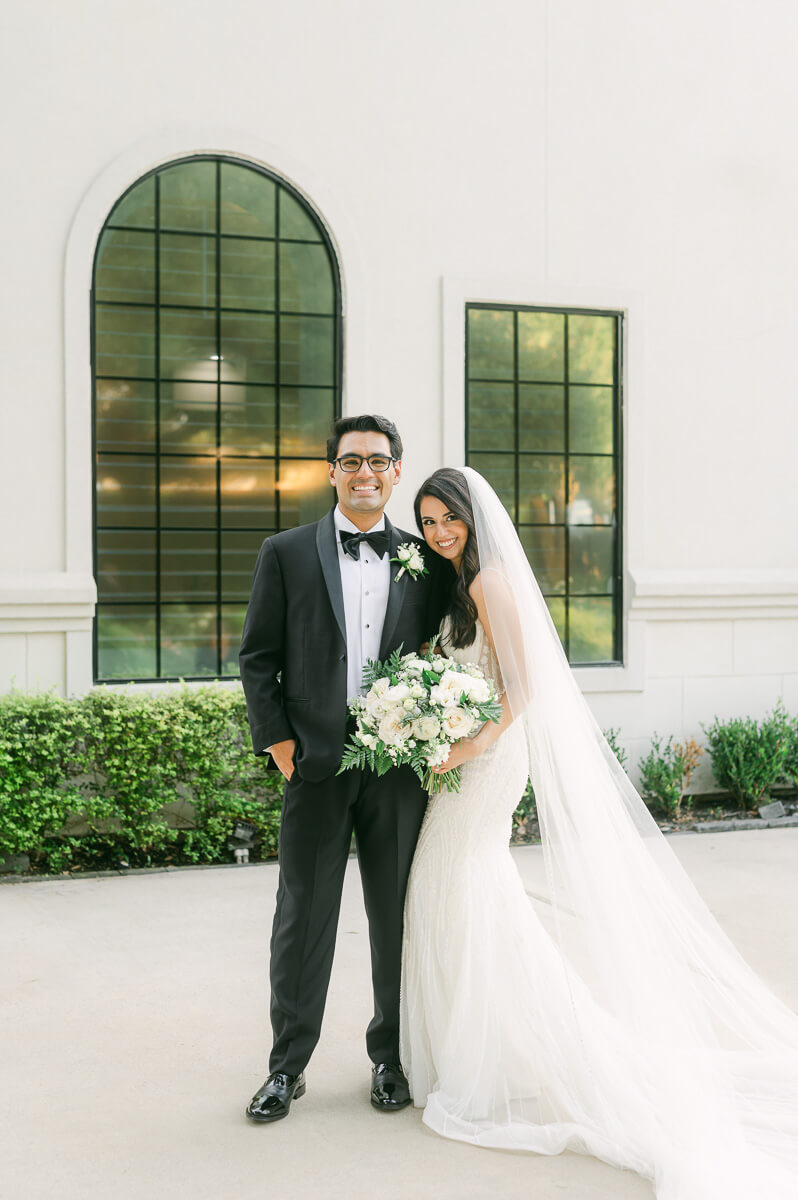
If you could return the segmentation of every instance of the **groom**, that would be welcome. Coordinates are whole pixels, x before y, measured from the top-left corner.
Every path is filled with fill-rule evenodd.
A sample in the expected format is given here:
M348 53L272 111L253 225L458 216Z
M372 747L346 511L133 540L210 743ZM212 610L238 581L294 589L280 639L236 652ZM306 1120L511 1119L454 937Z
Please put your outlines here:
M416 580L389 561L409 536L391 525L383 511L401 475L402 443L394 423L379 415L337 419L327 446L329 477L339 502L322 520L266 539L258 556L240 651L240 666L255 754L269 753L286 779L279 844L280 871L272 935L270 973L273 1040L268 1077L245 1111L254 1121L271 1122L287 1115L293 1100L305 1092L304 1069L318 1041L331 969L345 868L354 829L370 934L374 1012L365 1037L372 1068L371 1103L381 1111L397 1111L411 1102L407 1082L399 1064L399 1001L403 908L409 870L427 799L410 767L395 768L379 779L369 768L336 775L350 728L346 700L361 693L363 667L368 659L383 659L400 645L414 651L437 630L442 614L441 579L436 569Z

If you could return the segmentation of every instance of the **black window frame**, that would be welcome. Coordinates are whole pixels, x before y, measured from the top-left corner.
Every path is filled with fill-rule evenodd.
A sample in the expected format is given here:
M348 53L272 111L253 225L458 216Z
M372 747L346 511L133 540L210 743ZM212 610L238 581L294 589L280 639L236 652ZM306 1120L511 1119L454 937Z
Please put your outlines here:
M476 310L513 312L514 448L504 451L491 448L481 453L506 454L514 458L515 513L512 518L516 528L555 528L561 524L565 532L565 591L561 593L543 593L545 598L564 599L565 621L564 650L571 666L581 670L625 667L624 642L624 487L623 462L625 312L620 309L470 301L465 303L464 320L465 355L464 368L465 390L465 433L464 462L471 466L471 455L481 451L471 449L469 425L469 386L474 383L496 383L495 379L469 378L469 312ZM570 527L567 517L569 501L569 457L579 457L569 450L569 401L568 318L572 315L614 318L615 324L615 352L613 358L613 441L612 458L615 474L615 500L613 530L613 659L582 661L570 659L570 599L582 597L571 592L569 574L570 552ZM518 362L518 315L522 311L564 315L564 377L562 381L520 380ZM564 521L546 525L518 522L520 491L520 457L546 454L563 458L566 466L565 474ZM519 449L519 385L542 383L564 387L565 442L563 451L523 451Z
M161 384L159 362L160 322L157 315L164 306L159 304L158 248L162 232L158 216L159 175L165 171L188 163L215 162L216 226L214 231L216 270L216 334L218 355L221 306L219 280L221 236L247 239L248 234L222 234L220 215L221 166L227 164L259 173L298 203L313 223L329 257L333 287L333 419L341 417L343 389L343 313L341 272L336 249L321 217L303 195L282 176L251 160L227 154L196 154L170 159L138 177L114 202L97 237L93 258L89 299L92 430L92 554L95 581L98 577L97 432L97 401L96 276L100 251L106 230L115 228L111 216L129 194L152 177L156 177L155 256L156 297L151 307L155 312L156 372L153 381L155 392L155 526L156 543L154 608L156 624L155 633L156 670L160 670L162 652L161 637L163 608L181 602L161 600L161 538L164 531L161 520L160 479L161 462L160 399ZM216 594L212 603L216 609L216 674L99 677L98 610L92 621L92 677L94 686L188 682L207 683L237 681L240 675L222 673L222 634L223 604L231 602L222 600L222 570L220 504L220 457L216 454ZM298 385L280 383L280 312L279 269L277 265L275 304L275 442L273 455L246 455L248 461L273 461L275 472L275 531L280 531L280 462L307 461L315 456L280 454L280 389ZM276 201L276 222L274 238L263 236L249 240L304 243L305 239L279 238L279 201ZM111 600L105 602L117 607L140 602ZM217 390L217 444L219 439L220 409ZM326 445L320 448L319 461L326 461ZM120 225L116 228L136 231L135 225ZM122 307L136 307L127 302L119 302ZM97 610L103 603L98 594ZM323 386L302 383L302 387ZM217 374L217 389L222 381Z

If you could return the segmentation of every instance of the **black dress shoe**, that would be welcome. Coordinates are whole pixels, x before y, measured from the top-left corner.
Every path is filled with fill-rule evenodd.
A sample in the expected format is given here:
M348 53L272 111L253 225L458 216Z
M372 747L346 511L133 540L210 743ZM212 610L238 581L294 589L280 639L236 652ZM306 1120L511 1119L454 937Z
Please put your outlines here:
M372 1070L371 1104L376 1108L382 1111L399 1111L411 1103L411 1099L408 1082L401 1067L397 1064L376 1064Z
M269 1122L281 1119L288 1115L292 1100L300 1097L306 1092L306 1086L304 1072L296 1076L279 1072L273 1072L253 1097L246 1109L246 1115L253 1120L259 1122Z

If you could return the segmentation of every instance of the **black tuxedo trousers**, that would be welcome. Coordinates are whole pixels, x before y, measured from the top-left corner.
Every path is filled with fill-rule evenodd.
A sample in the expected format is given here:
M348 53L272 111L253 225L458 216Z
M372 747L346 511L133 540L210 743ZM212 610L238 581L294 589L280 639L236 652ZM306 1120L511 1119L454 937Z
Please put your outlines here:
M269 1070L298 1074L306 1065L318 1040L332 965L344 875L354 830L369 927L374 1013L366 1034L366 1050L373 1063L399 1062L399 1006L403 911L408 874L428 798L410 768L397 768L378 779L373 772L354 770L321 782L304 781L296 772L285 788L279 847L280 873L271 944L270 982L273 1041Z
M333 512L316 524L278 534L264 542L256 566L241 646L240 663L255 754L260 754L277 741L296 739L295 771L285 788L279 847L280 873L271 944L271 1015L274 1038L269 1070L296 1074L305 1068L319 1037L333 957L344 875L354 831L369 925L375 1012L366 1034L367 1051L374 1063L399 1061L399 997L403 909L408 875L427 797L410 768L395 768L379 779L369 769L336 775L345 746L347 721L345 616ZM414 581L407 574L397 583L393 567L380 649L382 659L400 645L414 651L439 628L452 568L428 554L429 576ZM386 522L394 558L400 542L416 540Z

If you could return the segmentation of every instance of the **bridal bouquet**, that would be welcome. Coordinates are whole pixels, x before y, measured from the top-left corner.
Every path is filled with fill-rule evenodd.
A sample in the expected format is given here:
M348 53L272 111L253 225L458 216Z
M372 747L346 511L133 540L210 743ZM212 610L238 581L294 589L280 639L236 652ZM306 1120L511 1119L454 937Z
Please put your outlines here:
M357 728L346 747L338 774L353 767L370 767L380 776L393 766L410 765L428 791L460 791L461 773L459 766L439 776L431 768L444 764L453 743L476 732L488 720L499 721L502 711L493 685L476 664L461 664L434 654L434 638L426 655L411 653L402 655L400 646L385 663L370 660L364 672L364 684L369 687L366 694L349 701L349 711L357 719Z

